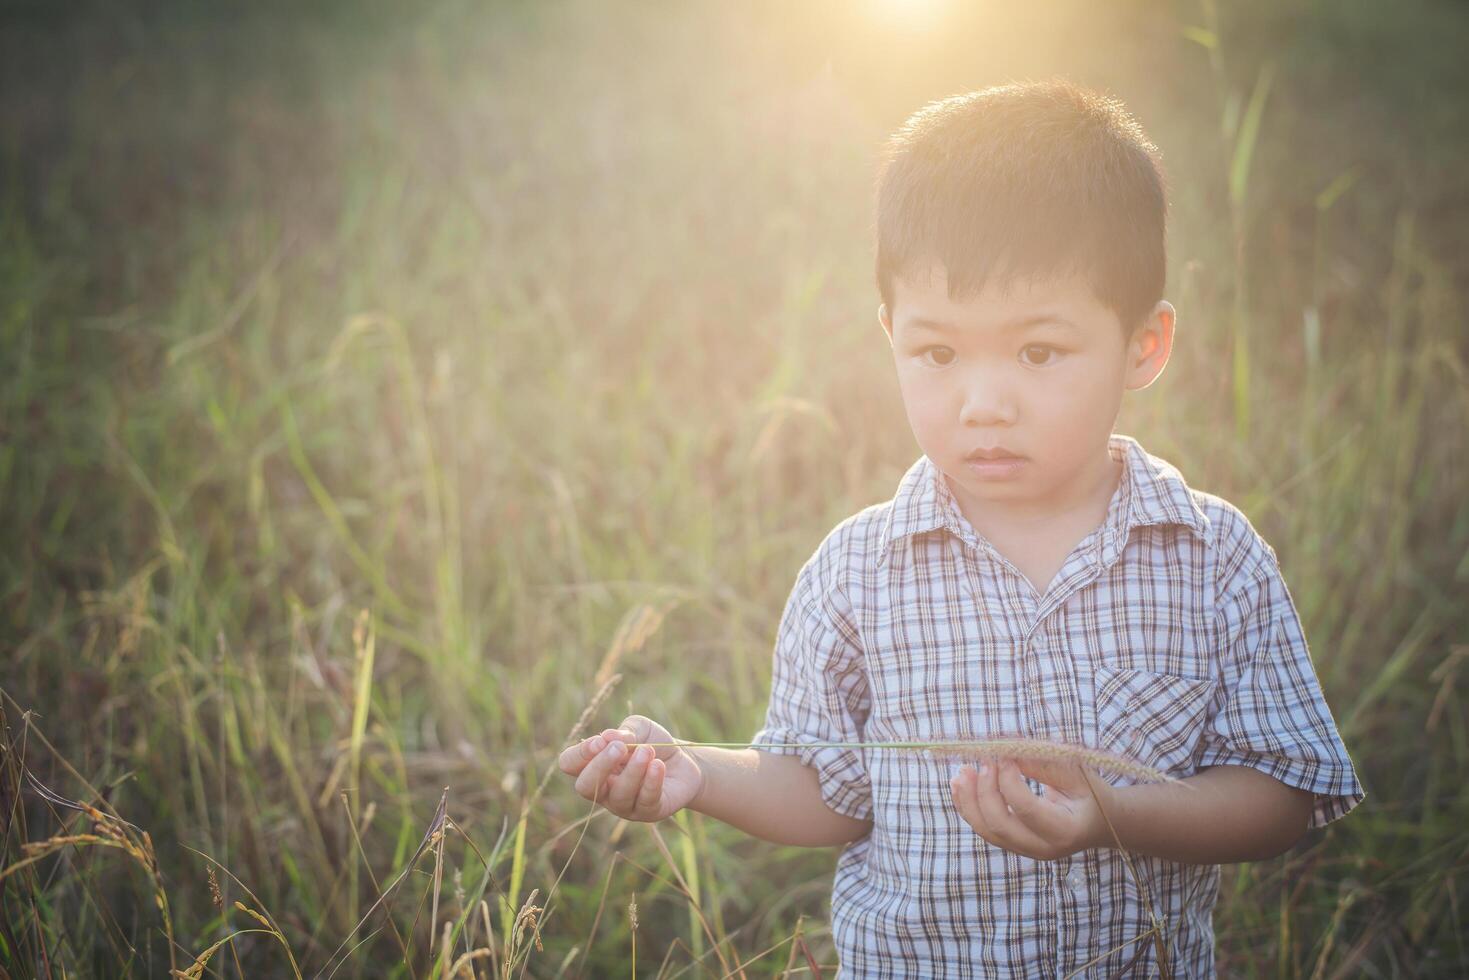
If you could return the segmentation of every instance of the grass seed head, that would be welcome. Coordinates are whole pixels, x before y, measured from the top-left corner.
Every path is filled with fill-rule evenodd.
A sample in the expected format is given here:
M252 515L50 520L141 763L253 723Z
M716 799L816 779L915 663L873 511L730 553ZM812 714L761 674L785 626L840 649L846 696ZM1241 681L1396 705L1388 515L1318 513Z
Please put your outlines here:
M925 743L903 751L921 751L936 759L952 762L986 761L1006 758L1061 762L1070 761L1088 767L1149 782L1179 782L1179 779L1129 756L1104 750L1052 740L1028 738L999 738Z

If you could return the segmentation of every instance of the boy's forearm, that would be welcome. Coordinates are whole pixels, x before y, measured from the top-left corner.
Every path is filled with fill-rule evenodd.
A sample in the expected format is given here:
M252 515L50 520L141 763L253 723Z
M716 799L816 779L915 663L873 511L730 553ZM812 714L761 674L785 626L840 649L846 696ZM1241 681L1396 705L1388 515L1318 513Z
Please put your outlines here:
M837 846L857 839L869 832L872 822L853 819L831 810L821 798L816 771L802 764L797 756L772 754L754 749L733 750L700 746L683 748L695 758L704 773L704 787L688 807L725 822L752 835L771 842L807 846Z
M1312 795L1248 767L1226 765L1208 768L1178 784L1156 783L1111 788L1102 801L1124 849L1184 863L1220 864L1269 859L1285 851L1304 834L1312 805ZM1095 847L1117 847L1117 843L1104 825Z

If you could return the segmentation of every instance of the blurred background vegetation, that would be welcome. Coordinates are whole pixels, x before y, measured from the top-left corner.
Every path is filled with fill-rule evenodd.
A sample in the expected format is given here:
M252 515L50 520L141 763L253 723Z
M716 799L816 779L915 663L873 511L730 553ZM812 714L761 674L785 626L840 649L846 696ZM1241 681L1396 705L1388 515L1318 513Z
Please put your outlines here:
M836 520L887 497L915 454L875 316L870 197L880 140L923 102L993 82L1061 74L1124 98L1161 149L1171 178L1170 297L1181 312L1174 361L1155 386L1129 396L1118 427L1245 511L1280 554L1330 705L1370 795L1362 808L1272 861L1226 866L1216 919L1221 976L1462 976L1469 968L1458 878L1469 862L1469 725L1459 683L1469 645L1468 248L1469 8L1453 2L1069 2L1040 5L874 2L630 4L430 2L7 4L0 16L0 668L5 730L0 962L8 976L162 975L244 928L202 968L206 976L338 974L413 977L487 944L480 975L592 976L644 974L774 976L791 963L834 962L826 919L835 851L774 847L689 813L652 831L590 810L560 775L539 787L600 683L621 674L586 723L598 730L636 710L692 740L746 739L763 721L775 624L796 570ZM504 935L535 888L522 938ZM401 874L388 917L373 902Z

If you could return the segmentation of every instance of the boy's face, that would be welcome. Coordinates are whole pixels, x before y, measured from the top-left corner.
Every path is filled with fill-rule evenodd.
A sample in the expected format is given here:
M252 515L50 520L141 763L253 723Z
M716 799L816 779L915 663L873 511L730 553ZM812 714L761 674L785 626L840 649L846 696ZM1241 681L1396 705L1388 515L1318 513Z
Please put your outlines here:
M979 294L957 302L948 297L943 266L933 266L930 274L897 278L893 288L894 312L880 306L879 319L891 342L905 410L920 448L945 474L966 516L1022 523L1039 522L1091 506L1117 471L1106 449L1125 390L1145 388L1162 372L1171 348L1175 311L1163 301L1127 339L1116 314L1097 299L1088 281L1077 276L987 283ZM997 448L1019 458L983 462L977 454Z

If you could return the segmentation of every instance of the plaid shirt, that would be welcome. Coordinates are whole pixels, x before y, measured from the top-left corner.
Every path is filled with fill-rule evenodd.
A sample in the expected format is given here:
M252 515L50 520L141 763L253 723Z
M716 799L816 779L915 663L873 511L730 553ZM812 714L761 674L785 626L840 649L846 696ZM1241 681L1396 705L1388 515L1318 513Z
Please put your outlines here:
M1125 466L1103 523L1077 545L1043 595L967 522L938 470L925 455L912 465L891 501L867 508L837 525L800 571L778 630L767 721L751 743L765 751L797 755L818 773L821 795L831 810L874 823L871 832L840 852L832 891L832 930L844 977L977 976L1146 976L1160 973L1152 941L1130 942L1152 926L1120 850L1095 847L1055 861L1035 860L988 843L964 822L951 801L948 778L958 766L918 753L855 748L762 748L771 743L947 740L1008 736L1051 738L1124 752L1181 778L1220 764L1249 766L1316 794L1309 827L1320 827L1349 811L1366 796L1319 687L1299 620L1273 551L1239 510L1221 498L1189 488L1177 469L1125 435L1112 434L1108 451ZM1132 854L1168 938L1173 976L1214 977L1213 914L1220 868Z

